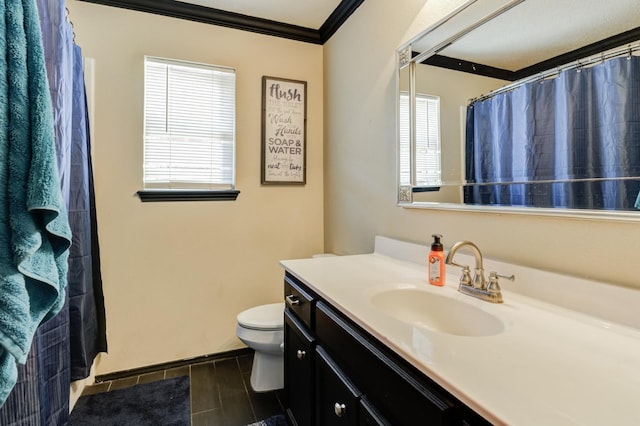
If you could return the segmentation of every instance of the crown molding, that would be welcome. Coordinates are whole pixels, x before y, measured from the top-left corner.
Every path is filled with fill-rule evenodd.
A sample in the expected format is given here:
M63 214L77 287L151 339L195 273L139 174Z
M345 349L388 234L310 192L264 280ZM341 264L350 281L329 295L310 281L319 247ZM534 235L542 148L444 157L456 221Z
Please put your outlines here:
M538 63L528 67L516 71L517 79L521 79L556 67L559 67L568 63L583 59L593 55L597 55L607 51L639 40L640 38L640 27L638 27L627 31L604 39Z
M331 14L319 29L319 32L321 36L322 44L329 40L330 38L351 15L365 0L342 0L341 2Z
M518 70L514 71L488 66L468 61L461 59L448 57L440 55L434 55L426 59L421 63L443 68L505 80L511 81L515 81L579 60L640 40L640 27L618 34L546 60Z
M318 30L314 29L246 15L173 0L78 0L81 1L160 15L231 28L321 45L325 43L360 5L365 0L343 0Z

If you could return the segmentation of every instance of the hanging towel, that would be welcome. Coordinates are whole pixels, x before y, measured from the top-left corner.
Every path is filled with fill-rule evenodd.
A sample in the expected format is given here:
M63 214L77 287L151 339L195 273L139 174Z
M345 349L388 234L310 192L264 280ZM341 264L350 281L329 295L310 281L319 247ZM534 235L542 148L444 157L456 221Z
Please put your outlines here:
M34 0L0 0L0 405L4 402L15 384L17 373L16 362L25 363L37 326L56 315L64 303L68 253L71 240L71 233L57 173L52 108L46 72L38 14Z

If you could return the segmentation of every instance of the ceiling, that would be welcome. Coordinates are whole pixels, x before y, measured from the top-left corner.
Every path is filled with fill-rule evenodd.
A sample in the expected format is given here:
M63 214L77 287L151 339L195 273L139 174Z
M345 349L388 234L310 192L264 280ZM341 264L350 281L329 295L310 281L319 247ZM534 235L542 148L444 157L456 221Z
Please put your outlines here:
M613 1L591 0L525 0L521 1L501 0L482 0L475 3L442 25L411 44L413 51L427 52L462 33L474 23L483 19L502 6L506 6L508 10L499 16L476 28L468 34L437 50L438 54L424 61L430 64L449 67L445 61L440 65L436 62L450 58L452 67L470 65L474 70L481 66L488 66L498 72L511 73L512 78L500 77L506 79L515 79L577 60L638 40L640 20L640 0L617 0Z
M311 43L324 44L365 0L157 0L79 0L87 2L123 8L232 28Z
M474 31L469 37L465 37L452 45L447 51L452 56L460 55L469 60L490 64L504 69L517 70L632 29L640 25L640 11L639 0L617 0L613 1L593 0L528 0Z
M342 0L272 0L268 1L262 0L178 0L183 2L241 14L299 26L308 28L319 29L331 14L340 4Z

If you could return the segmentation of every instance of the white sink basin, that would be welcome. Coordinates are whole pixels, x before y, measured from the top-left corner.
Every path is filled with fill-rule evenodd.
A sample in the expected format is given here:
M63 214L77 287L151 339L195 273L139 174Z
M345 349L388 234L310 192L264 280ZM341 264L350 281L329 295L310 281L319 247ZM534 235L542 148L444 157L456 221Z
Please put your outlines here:
M498 317L475 306L453 298L414 288L403 288L378 292L371 297L371 301L374 307L386 315L413 326L422 327L438 332L461 336L488 336L500 334L506 330L506 324Z

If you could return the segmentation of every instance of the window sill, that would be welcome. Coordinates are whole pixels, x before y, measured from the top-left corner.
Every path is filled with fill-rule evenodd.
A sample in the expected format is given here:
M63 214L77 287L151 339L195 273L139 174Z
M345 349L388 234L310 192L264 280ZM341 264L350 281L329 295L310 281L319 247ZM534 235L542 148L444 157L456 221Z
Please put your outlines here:
M413 193L432 192L439 192L440 190L440 186L423 186L419 187L413 187L412 190Z
M136 193L142 202L155 202L178 201L235 201L240 192L239 190L141 190Z

